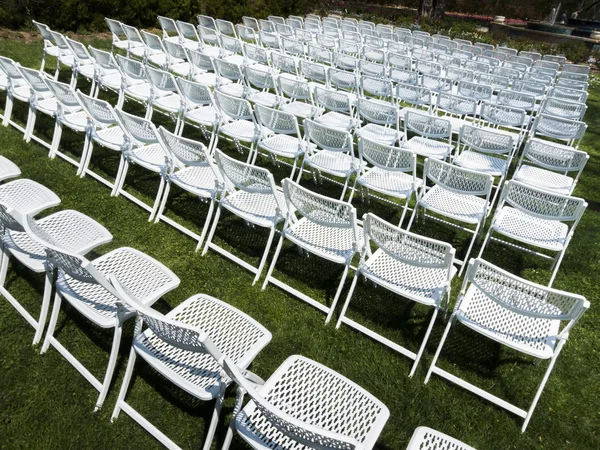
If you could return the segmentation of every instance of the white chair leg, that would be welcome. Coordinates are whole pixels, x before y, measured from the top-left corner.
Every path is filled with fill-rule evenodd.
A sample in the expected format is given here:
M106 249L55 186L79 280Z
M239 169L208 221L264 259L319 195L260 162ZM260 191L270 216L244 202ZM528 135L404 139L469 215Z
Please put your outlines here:
M53 284L54 272L50 267L46 267L45 278L45 284L43 297L40 314L36 331L33 341L33 345L37 345L40 341L42 337L45 325L53 288Z
M197 252L201 247L205 237L208 231L208 229L214 210L215 200L211 199L209 210L207 214L199 240L197 246L195 250Z
M148 103L147 108L147 110L145 115L145 119L147 120L151 120L153 113L153 107L151 103Z
M472 250L474 244L477 239L481 225L481 221L477 226L475 230L472 238L464 258L460 269L458 273L459 278L460 277L468 263L469 259L469 256Z
M163 175L161 174L160 178L160 182L157 194L148 220L149 222L153 222L162 200L165 184L165 179Z
M344 286L345 281L348 273L349 267L349 263L345 265L343 275L337 290L328 314L325 321L326 325L330 321L333 315L336 306Z
M40 68L40 72L43 72L45 65L46 52L44 49L43 53L42 60Z
M93 147L93 140L89 139L87 151L85 157L85 159L81 161L80 168L80 172L79 176L82 178L86 177L86 172L88 169L91 158Z
M255 285L260 278L262 272L267 259L269 251L271 247L274 236L276 230L274 225L271 229L269 236L263 256L258 267L256 275L253 281L252 285Z
M57 55L57 60L55 72L54 76L54 80L57 80L58 78L60 67L60 61L58 56Z
M118 196L122 187L127 173L128 167L128 163L127 159L122 155L119 167L112 192L111 191L111 196Z
M352 283L341 312L337 322L336 325L336 330L337 328L338 330L341 325L343 318L345 315L351 299L357 284L360 275L358 271L354 277Z
M29 110L27 122L25 129L24 138L25 142L30 142L36 120L36 110L34 106L30 105Z
M81 174L84 169L85 165L85 161L87 160L87 154L89 150L91 140L89 136L89 134L86 130L82 153L77 170L76 175L77 176L81 177Z
M112 413L111 418L111 423L118 417L121 410L121 405L124 401L131 379L137 356L135 350L132 345L130 352L127 366L126 370L119 393L118 398Z
M284 237L283 233L282 233L274 254L273 259L270 266L262 286L260 290L264 290L267 286L271 277L279 255L283 244Z
M117 103L116 108L121 109L124 103L125 98L124 91L122 90L120 90Z
M560 353L565 342L565 340L560 340L554 354L551 359L542 381L539 386L533 401L528 411L524 422L522 428L522 432L525 432L537 404L547 381L553 368L557 358Z
M490 227L486 235L481 247L480 251L478 255L478 258L481 258L484 251L491 237L492 229L492 227Z
M9 92L7 95L6 103L2 125L6 127L10 124L9 123L13 107L14 101L12 94Z
M222 402L225 395L225 391L227 386L223 383L221 383L219 393L216 399L215 407L213 411L211 422L208 429L204 445L202 450L210 450L211 446L218 423L221 410L222 406Z
M161 202L157 211L155 215L155 220L153 222L158 223L163 215L166 204L170 190L171 184L169 180L167 180Z
M444 331L444 333L439 344L431 364L428 371L425 379L424 384L427 384L429 380L438 358L441 352L441 350L450 330L451 326L453 325L456 317L452 315Z
M57 119L55 123L55 128L53 138L50 149L49 156L51 159L55 158L56 154L58 150L62 134L62 125L59 119Z
M97 400L96 404L95 411L98 411L102 406L108 392L114 371L115 367L121 340L122 328L121 320L118 320L115 329L109 362L107 368L103 382L101 391Z
M418 209L419 205L418 200L414 207L412 214L406 229L408 231L410 231L411 225L412 227L413 222L418 214Z
M558 254L553 263L553 269L550 281L549 282L548 287L552 287L554 281L557 274L566 250L564 247L559 254Z
M421 345L416 355L413 365L409 374L409 378L412 378L416 370L425 348L427 343L438 313L438 309L434 306L434 312Z
M0 286L4 286L6 278L8 266L9 264L9 255L8 250L6 250L3 245L2 249L2 253L0 265Z
M53 335L60 310L62 299L58 293L55 294L55 299L51 316L50 320L44 341L40 353L43 354L49 349L50 341Z
M219 204L219 206L215 215L214 221L207 239L203 250L202 255L203 256L207 253L210 242L211 242L217 227L219 219L221 212L221 204Z

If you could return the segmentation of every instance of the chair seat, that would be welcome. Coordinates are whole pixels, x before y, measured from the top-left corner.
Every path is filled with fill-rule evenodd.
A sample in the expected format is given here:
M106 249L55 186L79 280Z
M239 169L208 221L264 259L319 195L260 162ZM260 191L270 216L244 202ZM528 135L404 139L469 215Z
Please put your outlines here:
M233 97L244 98L246 94L246 88L243 84L235 83L224 84L220 85L217 89L222 92ZM223 78L219 78L219 80L223 80ZM227 80L230 81L232 80Z
M332 111L315 118L315 122L329 127L338 129L346 131L350 131L357 124L355 119L354 119L348 115L340 113L335 111Z
M445 434L427 427L421 426L416 429L406 450L416 450L435 449L436 444L440 450L444 449L453 450L475 450L475 449Z
M91 63L87 64L78 66L78 73L89 79L93 79L95 74L95 69L94 64Z
M243 66L245 62L244 57L243 55L236 54L232 54L230 55L225 57L222 59L228 62L239 66Z
M215 108L211 105L203 106L189 111L184 114L184 119L194 122L206 125L213 126L217 121L217 117Z
M60 199L56 194L46 187L41 184L29 179L17 179L0 186L0 202L5 205L8 209L13 209L22 214L34 215L43 210L60 204Z
M131 149L127 151L127 159L147 169L157 173L161 172L166 164L165 159L168 155L160 144L156 142L156 144L147 145Z
M73 253L80 254L85 254L100 245L111 241L112 236L108 230L91 218L77 211L71 210L64 210L37 220L37 225L60 247ZM13 256L29 269L39 273L44 272L47 255L44 247L29 237L26 232L11 231L2 236L3 243Z
M60 49L56 45L52 45L50 46L44 46L44 52L48 55L55 57L57 57L60 53Z
M167 314L167 318L199 328L210 336L214 344L227 353L238 367L245 369L259 352L270 340L270 333L254 320L226 303L204 294L198 294L189 298ZM138 354L160 373L190 394L205 401L213 399L219 394L222 369L218 362L207 353L184 350L179 347L175 347L156 337L152 331L149 329L134 338L133 345Z
M373 448L378 435L389 414L387 408L368 392L356 384L332 370L303 356L295 355L288 358L259 389L260 395L280 410L299 420L325 430L351 437L363 444L364 448ZM242 438L256 449L282 449L307 450L311 448L289 439L270 423L253 401L250 401L236 417L236 428Z
M192 166L179 170L168 176L169 180L181 188L189 192L204 198L210 198L216 196L217 191L216 186L216 178L211 168L207 166Z
M174 73L182 77L187 77L192 69L192 65L190 63L186 62L180 62L176 64L171 64L169 67L169 71Z
M335 151L321 150L314 153L305 155L305 163L334 176L343 177L348 177L353 173L357 172L361 167L361 161L357 158L353 157L349 154Z
M404 132L399 132L393 128L387 127L380 125L370 123L357 130L356 134L361 137L378 142L384 144L392 146L397 142L404 136Z
M143 83L138 84L129 86L124 90L125 94L136 99L140 101L148 101L152 95L152 88L150 83Z
M147 56L147 60L152 64L159 67L164 67L168 64L169 60L168 56L164 53L160 52L159 53L155 53Z
M296 158L304 153L305 143L294 136L279 134L275 134L260 141L258 145L259 148L267 151L278 156L289 158Z
M224 125L220 127L219 132L238 140L246 142L252 142L258 139L260 131L254 123L250 121L242 120L235 120Z
M121 74L117 72L118 73L111 73L105 74L99 77L99 84L102 86L107 87L113 90L117 91L121 89L122 79Z
M423 207L450 218L463 222L471 224L476 224L482 221L486 214L487 203L485 199L474 195L464 194L460 194L446 189L440 185L435 185L423 196L419 203Z
M213 58L217 58L221 57L222 49L218 47L208 46L204 46L201 50L201 52Z
M286 103L280 106L279 110L289 113L301 118L313 118L319 111L319 109L312 105L299 101L291 101L293 102Z
M415 136L408 140L403 146L403 148L408 149L419 155L433 158L441 160L445 160L449 156L452 151L453 147L452 145L441 142L431 139Z
M286 238L310 252L338 264L345 264L351 260L357 250L353 247L354 233L351 228L334 228L318 224L303 217L283 231ZM363 238L363 232L359 227L358 242L362 244Z
M450 122L451 124L452 133L457 134L459 134L463 125L473 125L473 120L469 120L468 118L461 118L453 116L448 115L442 117Z
M193 76L193 81L206 86L210 87L214 87L217 81L217 77L215 73L209 72L201 73ZM232 80L222 79L220 81L221 85L230 84Z
M395 258L386 253L382 249L378 249L366 262L360 265L359 270L365 277L393 292L410 299L429 306L439 305L449 287L447 283L447 269L443 268L422 267L406 263ZM456 267L452 266L451 278L455 275Z
M0 181L2 181L20 176L21 174L19 167L6 157L0 155Z
M557 220L551 220L534 217L512 207L504 206L498 214L492 225L493 230L506 236L531 245L554 251L560 251L564 246L568 231L568 226Z
M35 106L36 110L37 110L54 118L58 109L58 102L55 96L50 98L42 99L37 101Z
M488 174L495 177L503 176L507 169L507 160L489 155L469 150L462 152L457 158L456 157L452 163L461 167L474 170Z
M369 169L363 174L358 177L357 183L369 189L372 189L380 193L402 198L407 198L423 184L421 179L413 180L413 176L406 173L387 170L378 167L374 167Z
M283 219L278 209L278 204L274 196L270 193L266 193L248 192L240 190L226 196L221 199L222 206L243 219L258 226L269 228L282 221ZM275 192L279 199L279 204L285 204L282 192Z
M67 114L62 118L61 123L72 129L76 131L83 132L86 130L88 117L86 111L81 111Z
M246 96L246 99L251 102L259 104L267 107L274 108L280 103L280 97L277 95L270 92L257 92Z
M31 94L30 89L28 85L20 85L22 86L18 86L14 87L13 91L13 96L17 99L23 102L27 102L28 104Z
M73 66L75 62L75 57L71 54L66 54L61 52L59 56L60 63L61 63L69 67Z
M175 113L179 111L181 107L181 97L177 94L171 94L156 98L153 102L153 105L158 108L171 112Z
M548 359L552 356L556 342L556 336L559 331L560 321L530 317L512 311L492 300L474 285L470 285L461 303L460 309L457 314L457 319L466 326L494 340L523 353L542 359Z
M548 170L532 166L522 165L513 176L513 179L528 185L540 188L564 195L570 195L574 188L574 179L568 176Z
M125 134L120 126L117 125L106 128L97 130L92 134L93 141L98 143L103 146L113 150L120 151L122 147L125 142Z
M8 78L5 73L0 73L0 90L6 91L8 87Z
M105 276L115 275L122 285L143 304L150 306L162 296L179 285L179 280L176 275L161 263L139 251L131 248L123 247L112 251L95 259L92 264ZM99 284L80 281L59 270L59 274L56 283L56 289L70 304L86 317L101 327L107 328L114 327L116 319L117 307L117 299Z

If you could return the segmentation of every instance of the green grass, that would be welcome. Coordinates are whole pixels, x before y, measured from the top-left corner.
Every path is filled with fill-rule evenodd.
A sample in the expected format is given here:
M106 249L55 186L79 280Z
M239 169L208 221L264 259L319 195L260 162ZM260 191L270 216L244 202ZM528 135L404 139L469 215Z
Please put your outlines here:
M51 161L42 145L24 143L21 132L0 126L0 153L18 164L24 176L39 181L55 191L62 200L61 209L76 209L96 219L112 232L115 240L97 250L101 254L121 246L132 246L162 261L181 278L181 286L155 305L164 313L193 294L203 292L218 297L254 317L274 334L272 341L256 359L251 369L266 379L289 354L301 354L323 363L364 387L388 406L392 414L376 446L380 449L403 449L417 426L426 425L454 436L479 449L599 449L600 405L598 401L600 370L597 295L599 280L600 177L599 147L600 87L591 87L586 119L590 127L581 147L592 155L575 193L590 203L559 271L554 287L584 295L593 305L574 330L556 365L526 433L521 435L519 418L434 375L427 386L422 383L445 324L439 318L415 377L407 378L412 361L343 325L340 329L324 324L325 314L271 286L264 291L250 285L254 275L210 250L204 258L194 251L196 242L164 223L149 225L147 213L122 197L111 198L107 188L91 178L76 179L74 167L59 158ZM132 332L132 323L127 324L113 383L103 410L92 413L97 393L52 347L44 356L31 343L34 331L4 299L0 303L0 448L158 448L158 443L124 413L112 425L109 419L125 368ZM438 364L524 408L528 406L546 367L458 326L451 334ZM195 401L164 380L144 364L138 362L128 401L183 448L200 447L213 405ZM387 293L384 289L360 284L348 314L410 349L418 349L431 311ZM56 336L99 378L105 369L113 334L96 328L68 307L60 316ZM341 270L312 257L304 259L290 246L285 246L276 274L326 303L331 301ZM226 214L217 233L217 242L256 264L267 239L264 230L247 228L242 222ZM486 259L528 279L546 284L551 274L547 262L492 243L485 254ZM6 286L34 316L38 315L44 280L11 261ZM168 215L199 231L208 206L174 189L168 204ZM0 40L0 53L31 67L40 67L41 43ZM132 167L126 188L149 202L156 194L157 176ZM468 236L429 221L415 230L453 243L460 258L466 249ZM91 168L110 177L117 173L118 155L96 147ZM83 144L83 136L64 130L61 149L78 157ZM229 391L213 448L221 446L233 405L233 390ZM398 221L398 212L373 200L369 208L386 219ZM53 121L40 117L35 132L49 141L53 131ZM288 171L263 159L259 162L272 170L279 180ZM12 116L24 123L27 110L20 104ZM326 183L316 189L322 192L339 192ZM360 215L367 211L359 199L354 200ZM155 114L156 120L173 129L171 122ZM453 302L462 281L454 280ZM237 437L232 448L247 448ZM97 40L94 45L106 47L110 42ZM86 81L79 81L83 91L90 89ZM303 184L315 188L307 176ZM135 105L126 104L126 110L136 110ZM185 135L196 135L188 128ZM116 101L109 93L104 97Z

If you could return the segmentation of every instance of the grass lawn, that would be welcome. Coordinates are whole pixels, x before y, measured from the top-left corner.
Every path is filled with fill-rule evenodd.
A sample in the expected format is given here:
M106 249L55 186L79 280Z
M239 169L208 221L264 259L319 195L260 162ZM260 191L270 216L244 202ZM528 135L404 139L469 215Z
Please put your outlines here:
M554 287L584 295L593 305L574 330L556 365L527 431L521 434L521 419L434 375L426 386L422 382L446 323L439 318L415 377L407 378L412 361L344 325L336 331L335 319L326 327L323 313L271 285L264 291L251 284L254 275L210 250L204 258L194 251L196 242L166 224L148 224L148 213L122 197L111 198L109 188L90 178L75 178L75 168L60 158L49 160L47 149L35 143L26 144L16 129L0 127L0 153L14 161L25 176L47 185L63 199L59 209L76 209L96 219L112 232L115 240L97 250L101 254L121 246L132 246L162 261L181 278L181 285L154 306L164 313L195 293L208 293L248 313L272 332L273 340L257 358L251 369L265 379L291 354L301 354L329 366L367 389L389 407L391 415L376 448L392 450L405 448L415 427L425 425L443 431L478 449L600 449L600 315L596 306L600 267L600 143L600 86L592 84L585 121L590 125L581 148L592 155L575 193L590 203L560 268ZM127 323L113 383L102 411L92 413L98 392L52 348L44 355L31 345L33 330L5 300L0 301L0 448L158 448L159 444L123 412L115 423L109 421L126 365L134 323ZM526 409L547 367L459 326L450 335L438 365ZM198 402L170 384L143 363L138 362L127 400L183 448L199 448L214 405ZM359 284L348 315L415 352L422 340L431 311L366 284ZM59 318L56 335L98 378L105 372L113 332L99 330L68 307ZM291 246L285 246L275 274L324 302L330 302L342 270L311 256L308 261ZM216 241L255 265L262 252L268 234L263 230L250 228L226 213L217 232ZM487 260L533 281L546 284L550 276L549 263L492 242L484 255ZM6 286L36 318L43 290L43 279L11 261ZM208 206L173 188L166 214L199 232ZM0 52L26 66L40 68L42 43L2 38ZM151 203L158 187L158 176L132 166L127 179L126 190ZM462 259L470 236L428 221L413 231L452 242ZM95 147L91 169L110 178L117 174L118 154ZM400 212L375 200L364 205L357 196L355 202L361 216L367 208L396 223ZM83 144L83 136L64 129L61 150L79 158ZM232 411L234 392L229 390L213 448L221 446ZM53 130L53 121L39 114L35 133L50 142ZM326 183L316 188L307 175L304 185L338 196L338 188ZM288 172L263 158L258 162L273 171L278 181ZM12 117L23 124L27 116L26 105L16 105ZM155 120L173 130L171 121L155 113ZM110 40L87 40L95 46L109 48ZM462 278L453 283L452 302L456 299ZM139 106L126 102L125 110L139 112ZM116 96L102 92L101 96L115 104ZM232 448L247 448L236 436ZM78 86L85 92L90 85L81 79ZM199 137L189 126L184 135ZM60 79L68 80L68 69L64 69ZM236 154L232 146L222 147L230 154ZM53 69L54 59L49 60L46 67Z

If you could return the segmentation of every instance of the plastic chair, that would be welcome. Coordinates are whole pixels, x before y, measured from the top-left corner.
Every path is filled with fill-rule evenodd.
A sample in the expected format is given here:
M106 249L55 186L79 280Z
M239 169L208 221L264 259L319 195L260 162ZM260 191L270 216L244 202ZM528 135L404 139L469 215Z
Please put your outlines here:
M225 439L223 450L229 449L234 429L253 448L303 447L308 448L342 448L368 450L373 448L379 435L389 416L389 411L386 406L362 388L336 372L307 358L298 355L289 357L265 383L250 373L242 373L228 357L220 358L225 371L239 386L235 410L240 413L233 416ZM244 396L247 392L251 399L242 410Z
M44 41L42 59L40 70L42 73L44 70L46 60L46 56L49 55L57 59L60 53L60 49L54 44L53 38L50 32L50 28L45 24L32 20L32 22L42 36Z
M275 108L279 106L281 99L277 92L277 86L274 78L271 72L252 67L246 66L243 68L248 91L245 96L247 100L257 105L261 105L271 108Z
M257 120L262 130L261 136L257 145L258 149L266 152L279 165L278 157L282 157L288 159L293 159L293 163L290 178L294 177L299 158L305 154L306 142L302 139L296 116L290 113L270 108L257 104L255 108L255 112ZM258 155L258 150L254 155Z
M287 211L282 192L276 187L272 174L266 169L253 166L233 159L217 150L215 154L217 165L225 181L220 197L219 205L210 232L206 241L202 255L210 248L237 263L255 275L253 285L257 282L261 275L274 237L277 225L285 219ZM264 252L257 268L248 263L212 242L223 207L247 222L263 228L269 228L270 232Z
M536 138L531 138L527 142L520 158L513 176L514 180L528 185L563 195L571 195L589 158L589 154L571 147ZM574 178L569 174L574 173Z
M487 216L491 207L490 200L493 179L491 175L458 167L438 160L427 158L425 162L423 177L425 182L424 193L416 205L407 228L409 231L418 213L419 207L423 208L423 217L430 217L471 234L473 234L463 260L454 259L455 264L461 265L460 276L468 262L470 253L476 240L482 231ZM427 214L427 210L459 223L449 222ZM435 184L430 187L426 186L427 180Z
M27 143L32 139L49 149L51 145L34 134L34 129L38 111L52 118L56 116L58 109L58 103L53 91L51 91L45 81L50 78L43 72L19 66L16 68L29 86L31 95L29 102L29 110L23 138Z
M347 132L356 127L357 121L354 116L354 108L352 102L353 98L350 94L316 86L314 90L314 97L315 105L320 108L322 112L314 118L314 121L324 126Z
M277 79L277 84L282 97L282 103L279 108L280 111L291 113L300 119L313 118L321 111L314 103L311 87L309 83L304 81L292 79L280 76Z
M362 230L358 226L356 216L356 209L349 203L327 197L313 192L286 178L283 182L283 190L287 207L286 220L272 262L262 286L263 291L270 282L327 314L326 323L330 321L342 291L352 259L356 253L360 251L363 239ZM337 264L343 265L344 269L340 282L330 306L326 306L274 277L273 272L285 239L310 253ZM301 214L300 218L296 217L296 213Z
M74 58L74 62L72 68L72 74L71 85L74 89L76 86L79 74L83 75L87 80L91 82L90 94L95 91L96 77L96 63L85 46L81 43L66 37L65 41L71 52Z
M121 24L123 30L127 38L128 43L128 47L126 56L129 58L138 58L141 60L145 60L146 46L144 41L139 31L135 27L125 24Z
M399 206L394 202L390 201L387 197L391 197L404 202L399 223L401 225L408 209L408 205L413 195L416 195L417 202L420 197L420 192L423 182L416 176L416 156L413 152L371 140L361 136L358 142L358 146L362 169L357 176L357 183L361 190L361 197L365 197L365 190L368 198L372 195L371 190L386 196L378 198L395 206Z
M432 94L431 89L420 86L416 86L405 83L396 83L396 101L397 99L401 115L406 112L403 103L408 104L412 107L422 108L426 111L430 111L432 103Z
M108 18L104 18L108 28L112 35L112 43L111 52L114 53L116 48L118 49L122 49L127 51L127 56L129 56L130 43L127 35L124 30L122 23L116 20Z
M539 136L564 141L568 145L577 148L587 129L587 125L585 122L567 119L562 118L546 114L538 114L535 120L529 135L530 138Z
M233 97L244 98L247 94L247 89L244 83L244 73L241 65L229 62L223 59L217 58L213 60L216 76L216 83L215 90ZM226 79L225 83L221 82Z
M416 428L406 450L475 450L475 449L452 437L431 428L421 426Z
M400 131L400 119L397 106L391 103L375 100L371 100L363 98L359 98L356 106L357 118L368 122L363 126L362 124L357 128L356 133L359 137L366 138L384 144L391 146L403 141L405 136L404 132Z
M181 77L188 78L196 72L193 64L187 60L188 56L185 46L175 42L167 41L163 41L163 45L168 59L167 66L168 71L173 73Z
M191 80L200 84L213 88L217 85L217 76L215 72L213 58L205 53L187 49L187 58L192 66L190 76ZM220 79L219 81L220 85L231 83L231 81L226 79Z
M25 133L25 129L11 119L12 111L15 99L28 104L31 94L30 87L19 70L20 64L13 61L12 59L0 56L0 68L6 75L6 100L3 117L2 125L6 127L10 124L18 130Z
M94 48L89 45L89 49L95 64L95 78L96 90L89 93L93 97L97 97L99 93L100 89L105 90L109 89L118 94L120 93L122 82L122 76L117 62L112 53Z
M176 24L175 20L170 18L158 15L157 19L162 30L163 40L169 40L175 42L180 42L180 38Z
M151 86L151 96L147 106L146 119L150 120L155 109L171 117L174 121L177 130L181 119L182 109L181 98L179 94L174 76L168 72L147 66L145 70L147 78Z
M518 151L525 137L527 130L526 124L529 121L527 113L524 109L484 102L481 106L479 117L479 123L484 126L501 130L512 135L515 147Z
M117 277L110 277L123 302L137 310L138 317L126 372L111 418L113 422L122 410L164 445L169 448L178 448L176 444L125 401L135 364L138 355L165 378L192 396L205 401L217 400L203 448L209 450L215 433L226 390L232 379L223 375L213 348L220 347L243 369L249 366L257 355L271 341L271 333L250 317L224 302L205 294L197 294L187 299L166 315L162 315L136 299L119 284ZM143 324L149 327L142 332Z
M446 92L439 92L437 96L436 104L434 109L434 113L450 121L453 134L459 134L463 126L467 126L474 123L477 113L478 105L478 101L474 99L453 94Z
M207 147L210 154L212 154L218 121L217 111L213 103L213 98L209 88L202 84L180 78L176 78L176 85L181 101L181 113L178 126L175 130L175 134L181 135L182 134L185 123L190 123L194 126L199 127L205 139L209 142Z
M419 155L429 158L439 159L444 161L450 157L454 148L452 144L452 124L450 120L412 110L405 110L404 127L404 132L407 137L409 132L416 134L404 143L403 147Z
M420 236L403 230L370 213L363 217L364 237L365 241L361 253L361 260L337 323L336 328L345 323L381 343L414 360L409 377L414 375L434 324L439 310L444 311L448 308L450 297L450 285L456 270L453 265L454 250L450 244ZM394 293L421 304L433 307L434 311L425 335L417 353L412 352L351 319L345 315L358 281L361 275ZM371 251L371 241L377 246L375 251Z
M6 157L0 155L0 183L9 179L19 177L21 174L19 167Z
M116 108L115 115L119 124L126 136L126 142L121 152L121 159L119 168L111 195L115 196L122 195L150 213L148 221L153 221L158 209L166 182L165 176L168 165L168 152L161 144L154 124L150 121L125 112ZM137 164L145 169L158 174L160 178L157 194L153 206L150 206L124 190L124 185L130 163Z
M122 82L116 107L121 108L126 98L130 98L140 103L146 107L152 96L152 88L146 77L145 70L145 66L140 62L130 58L126 58L120 55L116 55L116 59L122 74ZM147 107L146 114L151 113L152 109Z
M539 399L556 361L573 327L589 306L589 302L581 296L541 286L504 271L479 258L470 263L458 300L433 359L425 381L427 384L432 372L447 379L524 419L522 433L526 429ZM488 338L517 351L541 360L549 360L549 364L541 383L538 388L532 403L526 411L494 395L459 378L436 366L441 351L451 328L457 321Z
M572 102L565 99L561 99L549 97L545 100L540 109L539 113L550 115L566 119L577 120L582 121L588 106L583 103Z
M169 152L166 175L165 173L166 184L160 205L156 214L155 222L162 220L189 236L198 241L196 252L200 249L207 233L219 192L219 187L223 182L223 178L212 160L207 148L199 142L184 138L169 132L161 126L157 132L163 146ZM164 215L164 211L170 190L172 184L196 196L201 200L206 200L210 202L209 209L200 236Z
M524 184L513 180L506 182L501 194L500 200L479 254L481 256L490 240L504 243L508 242L491 235L495 233L528 246L524 247L510 242L510 247L548 259L552 259L552 274L550 279L549 286L553 284L555 278L567 248L578 224L587 206L586 201L580 198L557 194L549 191ZM549 251L557 254L553 257L538 251L530 250L529 246Z
M190 23L179 20L176 21L176 26L179 37L179 44L185 48L187 48L195 50L199 48L200 44L200 39L198 35L196 26ZM165 43L165 49L167 46Z
M57 60L57 64L56 71L54 77L55 80L58 79L59 72L61 63L65 65L70 68L74 67L75 61L74 56L70 48L67 44L65 36L60 33L50 30L49 31L55 45L59 48L59 54Z
M31 237L31 229L35 229L36 234L43 235L47 241L74 253L84 255L99 246L112 240L112 235L99 223L85 215L73 210L61 211L47 216L36 222L31 216L21 215L18 211L11 209L0 203L0 223L3 229L3 233L0 237L2 244L2 259L0 277L0 292L28 322L35 330L33 345L38 344L43 334L52 292L55 269L46 259L46 248ZM20 304L4 285L10 256L12 256L28 269L36 273L45 273L45 283L39 316L37 320Z
M223 51L220 46L219 35L215 29L206 27L200 25L198 28L198 33L200 38L200 42L199 51L213 58L224 56Z

